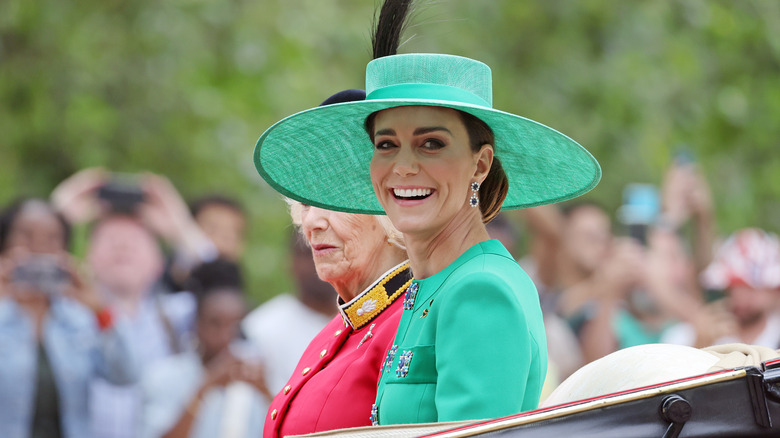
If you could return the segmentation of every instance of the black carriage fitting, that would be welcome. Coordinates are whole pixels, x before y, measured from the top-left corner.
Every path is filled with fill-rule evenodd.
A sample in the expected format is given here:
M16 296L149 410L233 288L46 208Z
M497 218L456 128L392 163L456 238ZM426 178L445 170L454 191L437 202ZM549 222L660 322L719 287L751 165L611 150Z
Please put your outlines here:
M780 402L780 360L765 367L764 376L764 387L768 399L774 402Z
M693 410L691 404L681 396L675 394L664 398L659 408L659 413L662 418L670 423L662 438L678 438L685 423L691 419Z
M765 376L760 370L754 367L750 367L746 369L746 379L753 412L756 424L765 428L771 428L772 424L767 399L764 391L765 381Z

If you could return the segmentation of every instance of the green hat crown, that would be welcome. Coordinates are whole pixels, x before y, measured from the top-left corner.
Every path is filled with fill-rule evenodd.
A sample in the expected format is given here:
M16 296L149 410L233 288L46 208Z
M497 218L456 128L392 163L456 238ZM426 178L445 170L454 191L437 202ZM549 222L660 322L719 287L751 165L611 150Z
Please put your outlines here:
M366 100L393 99L426 99L457 103L462 103L492 108L492 77L490 68L484 63L460 56L437 54L403 54L379 58L370 62L366 69Z

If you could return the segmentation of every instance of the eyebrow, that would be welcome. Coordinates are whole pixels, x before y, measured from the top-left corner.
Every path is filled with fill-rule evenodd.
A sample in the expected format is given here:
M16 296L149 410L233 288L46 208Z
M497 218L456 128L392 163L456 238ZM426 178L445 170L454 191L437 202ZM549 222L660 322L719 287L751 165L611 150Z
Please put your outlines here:
M434 126L432 127L421 127L414 130L413 135L418 136L416 135L421 135L437 131L442 131L446 132L452 136L452 132L448 129L444 127L438 126ZM389 135L393 136L396 135L395 130L387 128L389 129L383 129L375 132L375 136L385 135Z
M424 127L418 128L414 131L413 135L419 135L437 131L444 131L451 135L452 135L452 132L448 129L444 127L436 126L432 127Z

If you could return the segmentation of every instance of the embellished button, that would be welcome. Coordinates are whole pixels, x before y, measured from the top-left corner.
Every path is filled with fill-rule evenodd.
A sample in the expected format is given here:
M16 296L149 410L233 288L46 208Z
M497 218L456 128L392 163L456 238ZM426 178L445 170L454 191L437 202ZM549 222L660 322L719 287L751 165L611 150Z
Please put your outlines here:
M288 385L284 387L284 391L283 389L285 395L286 395L290 392L291 388L291 385Z
M372 426L378 426L378 407L376 403L375 402L372 406L371 410L370 419Z
M271 413L271 419L274 420L276 419L278 413L277 409L274 409Z
M419 287L417 283L412 282L408 287L405 293L403 304L404 306L404 310L409 310L413 309L416 296Z
M335 337L339 336L342 332L342 330L340 329L338 330L334 333L334 337Z
M309 373L311 369L310 367L307 367L302 370L302 375L304 376L308 374Z
M327 354L327 350L325 349L323 349L320 353L320 357L322 358Z
M409 366L413 355L413 351L407 351L405 350L399 359L398 365L396 371L396 376L400 378L407 376L409 370Z
M398 349L398 345L393 345L388 352L384 363L383 364L382 369L380 369L380 372L384 371L387 372L391 369L393 360Z

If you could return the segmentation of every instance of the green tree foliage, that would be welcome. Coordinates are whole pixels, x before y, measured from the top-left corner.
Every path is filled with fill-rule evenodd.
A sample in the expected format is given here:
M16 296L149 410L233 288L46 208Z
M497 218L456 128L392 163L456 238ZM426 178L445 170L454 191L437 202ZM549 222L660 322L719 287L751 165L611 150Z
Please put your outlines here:
M167 175L187 197L220 190L245 201L252 217L252 237L246 265L257 301L289 288L285 242L291 230L282 199L257 176L251 161L252 146L262 131L284 116L317 104L336 90L362 87L365 62L370 58L369 34L377 0L177 0L164 2L147 0L4 0L0 6L0 201L5 202L20 194L46 195L59 181L81 168L96 165L123 172L150 171ZM401 51L447 52L480 59L493 67L495 107L543 122L569 135L591 150L604 167L604 181L589 195L614 210L621 202L621 191L627 182L657 182L679 149L691 150L713 186L721 231L752 225L777 230L780 211L780 4L774 0L582 1L453 0L421 1Z

